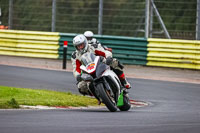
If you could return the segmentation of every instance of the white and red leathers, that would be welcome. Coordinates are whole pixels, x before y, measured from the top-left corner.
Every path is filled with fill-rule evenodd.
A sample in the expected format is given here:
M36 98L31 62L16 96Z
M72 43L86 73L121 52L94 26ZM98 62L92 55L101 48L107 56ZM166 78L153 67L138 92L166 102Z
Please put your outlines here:
M72 55L71 62L72 60L73 71L74 77L78 77L76 76L81 74L81 68L80 70L81 62L81 55L82 57L81 51L80 53L77 49L76 51L72 53ZM87 52L90 52L95 54L96 55L102 56L106 58L108 57L112 57L112 53L111 52L106 50L102 47L100 46L102 45L95 44L93 45L88 45Z

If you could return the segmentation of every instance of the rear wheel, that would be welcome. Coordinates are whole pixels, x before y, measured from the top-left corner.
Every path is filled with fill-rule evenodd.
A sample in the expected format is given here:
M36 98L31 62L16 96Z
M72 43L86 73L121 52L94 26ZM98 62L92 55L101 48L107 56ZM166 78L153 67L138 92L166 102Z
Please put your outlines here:
M97 87L99 94L103 102L110 111L113 112L117 111L117 106L115 101L113 97L111 96L109 91L105 88L104 89L104 85L101 83L100 83L95 87Z
M120 110L123 111L128 111L131 107L130 100L129 102L129 97L125 95L123 96L124 104L124 105L119 107Z

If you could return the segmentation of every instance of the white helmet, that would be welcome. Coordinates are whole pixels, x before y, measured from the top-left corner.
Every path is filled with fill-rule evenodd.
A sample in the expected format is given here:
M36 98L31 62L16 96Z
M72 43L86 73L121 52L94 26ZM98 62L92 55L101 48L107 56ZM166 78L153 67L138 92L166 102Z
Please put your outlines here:
M94 35L92 31L85 31L84 34L85 37L93 37L93 35Z
M83 53L87 52L87 50L88 46L86 37L82 34L79 34L81 35L76 35L78 36L74 37L73 42L74 47L79 51L80 51L82 55ZM85 46L81 49L78 49L79 44L80 45L82 44Z

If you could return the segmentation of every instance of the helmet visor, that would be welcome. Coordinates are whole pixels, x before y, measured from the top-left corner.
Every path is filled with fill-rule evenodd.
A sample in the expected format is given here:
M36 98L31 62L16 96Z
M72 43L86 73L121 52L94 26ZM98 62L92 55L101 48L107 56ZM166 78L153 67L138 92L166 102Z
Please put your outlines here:
M84 50L85 44L86 43L82 43L76 46L77 50L81 51L83 48Z

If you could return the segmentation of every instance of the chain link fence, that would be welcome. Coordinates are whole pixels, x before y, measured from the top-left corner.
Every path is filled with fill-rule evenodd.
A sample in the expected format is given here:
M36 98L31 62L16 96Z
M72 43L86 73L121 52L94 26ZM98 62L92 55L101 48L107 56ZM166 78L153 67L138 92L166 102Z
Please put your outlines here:
M167 29L171 37L171 38L186 39L192 39L194 40L196 36L196 30L197 8L197 0L183 1L185 0L175 0L177 1L171 0L154 0L154 2ZM153 20L154 20L153 25L153 33L152 37L164 38L163 34L160 34L160 32L162 33L163 31L159 22L154 13Z
M9 26L9 29L23 30L44 31L51 31L69 33L82 33L87 30L92 30L95 34L112 35L126 36L137 37L145 37L147 23L149 24L149 33L148 37L159 38L166 38L165 33L166 32L163 28L163 23L172 39L196 39L197 30L197 16L198 12L197 7L197 0L192 0L188 1L182 0L151 0L155 5L155 9L152 8L152 4L150 3L149 13L147 11L147 0L108 0L110 1L102 0L87 0L89 1L81 0L0 0L0 4L1 12L0 20L2 25ZM147 22L147 13L150 19ZM157 8L158 14L156 14L155 10Z

